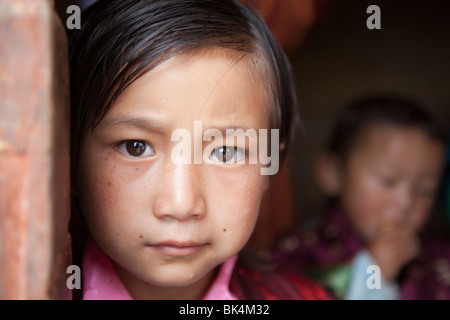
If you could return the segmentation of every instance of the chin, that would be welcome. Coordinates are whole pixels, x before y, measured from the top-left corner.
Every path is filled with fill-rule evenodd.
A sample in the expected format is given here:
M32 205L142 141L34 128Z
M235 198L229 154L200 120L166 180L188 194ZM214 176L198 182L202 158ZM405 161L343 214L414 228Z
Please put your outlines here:
M152 279L145 281L152 285L163 287L181 287L188 286L198 281L202 276L198 274L194 273L189 274L189 273L185 271L181 271L176 273L172 272L165 272L161 275L153 275Z

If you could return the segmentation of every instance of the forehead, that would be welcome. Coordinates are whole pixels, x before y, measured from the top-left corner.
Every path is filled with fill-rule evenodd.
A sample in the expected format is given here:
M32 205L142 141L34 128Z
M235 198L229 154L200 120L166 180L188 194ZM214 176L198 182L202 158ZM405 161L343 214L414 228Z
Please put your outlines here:
M105 118L133 113L138 113L142 115L151 114L167 122L186 120L233 120L246 122L246 126L257 127L266 126L271 114L271 97L269 81L262 74L262 67L251 58L249 54L220 49L181 53L162 63L133 82L119 97Z
M413 168L421 168L433 172L438 172L442 166L444 154L444 146L438 141L429 137L425 131L418 127L414 126L404 126L406 127L384 124L373 124L364 129L355 148L355 152L359 151L367 157L376 160L386 160L398 166L407 166Z

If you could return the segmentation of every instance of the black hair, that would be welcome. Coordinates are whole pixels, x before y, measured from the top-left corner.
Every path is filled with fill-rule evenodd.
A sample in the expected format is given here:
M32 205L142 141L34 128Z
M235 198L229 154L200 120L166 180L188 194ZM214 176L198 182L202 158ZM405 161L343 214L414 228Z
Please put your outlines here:
M353 101L341 109L338 113L332 128L329 140L326 149L333 154L345 160L364 134L366 129L373 125L392 125L400 127L416 127L422 130L430 138L437 141L445 146L446 137L442 127L438 121L421 105L413 99L404 96L393 94L374 94L361 97Z

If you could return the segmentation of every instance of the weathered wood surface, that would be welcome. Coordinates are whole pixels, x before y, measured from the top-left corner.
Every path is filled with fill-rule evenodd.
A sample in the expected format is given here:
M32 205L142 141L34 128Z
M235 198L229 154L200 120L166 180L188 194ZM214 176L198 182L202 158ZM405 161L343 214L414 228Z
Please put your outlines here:
M68 232L69 206L69 130L68 111L69 97L68 88L67 43L64 27L54 11L52 1L44 0L0 0L0 299L58 299L70 297L65 285L67 266L70 262L70 241Z

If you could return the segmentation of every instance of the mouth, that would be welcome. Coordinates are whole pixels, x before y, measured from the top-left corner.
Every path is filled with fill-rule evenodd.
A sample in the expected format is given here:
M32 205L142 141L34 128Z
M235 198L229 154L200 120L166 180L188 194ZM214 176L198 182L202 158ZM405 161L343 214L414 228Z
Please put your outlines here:
M148 247L161 253L168 256L179 257L187 256L192 255L204 249L209 244L207 243L187 242L167 241L164 242L157 243L155 244L147 245Z

